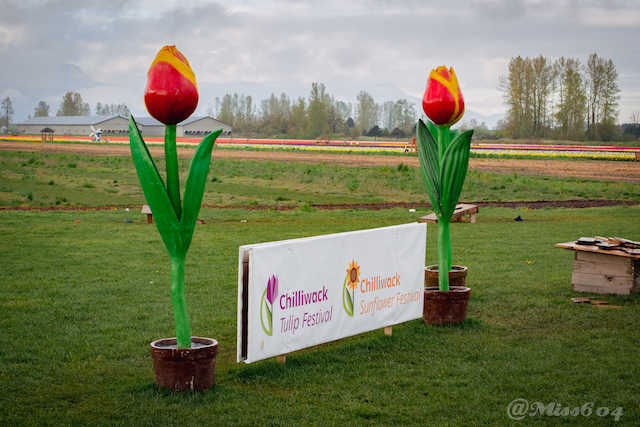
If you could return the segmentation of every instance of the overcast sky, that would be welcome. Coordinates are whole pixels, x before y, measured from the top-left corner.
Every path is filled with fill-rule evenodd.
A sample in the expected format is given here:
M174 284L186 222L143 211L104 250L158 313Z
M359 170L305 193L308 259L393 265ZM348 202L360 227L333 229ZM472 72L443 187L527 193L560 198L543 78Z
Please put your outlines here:
M215 97L236 92L251 95L256 103L272 92L307 97L312 82L320 82L339 100L353 103L359 90L368 90L377 102L407 98L417 103L424 91L430 69L443 65L454 67L462 88L468 110L487 116L505 112L499 85L499 75L506 75L509 59L518 56L543 56L553 60L562 56L576 58L584 63L592 52L613 61L619 74L621 94L619 122L628 122L631 112L640 109L640 1L548 0L453 0L449 1L407 0L331 1L257 0L0 0L0 97L10 96L15 110L13 123L26 120L40 100L47 101L54 116L66 91L79 92L94 112L96 103L126 103L135 116L148 116L142 99L148 67L162 45L175 45L189 60L196 75L201 95L196 115L204 115L208 104L213 104Z

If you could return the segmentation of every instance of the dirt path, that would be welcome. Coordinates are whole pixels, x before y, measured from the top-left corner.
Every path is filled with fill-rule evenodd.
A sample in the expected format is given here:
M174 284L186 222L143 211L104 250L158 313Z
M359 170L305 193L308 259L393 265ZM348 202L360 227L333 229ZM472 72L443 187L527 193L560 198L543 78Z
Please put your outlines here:
M592 161L539 160L499 159L475 159L471 158L469 168L482 172L509 173L516 172L520 175L542 175L640 183L640 162ZM351 166L388 166L395 167L401 162L413 167L419 167L418 157L402 157L378 155L341 154L328 152L289 151L258 151L214 149L212 158L265 161L277 161L333 164ZM102 145L0 141L0 149L48 153L70 153L100 156L130 156L129 145ZM178 147L178 156L186 158L191 157L194 148ZM148 148L152 155L160 157L164 155L163 147L152 146Z

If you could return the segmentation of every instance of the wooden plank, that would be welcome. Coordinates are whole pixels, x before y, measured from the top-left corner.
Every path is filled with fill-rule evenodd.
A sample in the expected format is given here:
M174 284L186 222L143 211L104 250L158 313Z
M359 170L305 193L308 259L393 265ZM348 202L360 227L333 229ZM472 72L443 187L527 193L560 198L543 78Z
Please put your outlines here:
M286 362L286 355L279 355L281 356L277 356L277 362L284 365Z
M634 271L633 264L630 262L626 265L621 266L621 265L614 263L608 263L576 260L573 263L573 272L588 274L600 274L609 276L634 277ZM626 261L631 261L632 260L623 259Z
M419 220L421 222L433 223L437 223L437 217L435 213L433 213L428 215L420 217Z
M598 274L588 274L573 272L572 275L572 284L612 288L616 288L633 289L633 277L610 276Z
M575 297L570 299L575 303L589 303L591 302L590 298L586 297Z
M476 222L475 214L479 212L478 206L469 204L457 204L452 215L451 221L456 221L460 222L463 216L467 215L471 215L471 222L474 223ZM435 213L420 217L419 222L437 223L438 219Z
M572 290L579 292L586 292L604 294L608 293L615 294L627 295L632 293L632 289L614 288L604 287L583 285L575 284L571 285Z
M636 255L627 253L620 250L613 249L611 250L603 250L596 246L577 245L575 241L571 242L559 243L554 246L569 250L577 251L579 253L588 253L586 252L597 253L603 255L612 255L640 260L640 255Z
M392 336L392 326L388 326L384 328L384 334L387 336Z
M612 254L602 251L596 253L592 252L576 251L576 260L581 261L601 263L614 264L620 266L628 266L633 262L629 258L623 257L616 254Z

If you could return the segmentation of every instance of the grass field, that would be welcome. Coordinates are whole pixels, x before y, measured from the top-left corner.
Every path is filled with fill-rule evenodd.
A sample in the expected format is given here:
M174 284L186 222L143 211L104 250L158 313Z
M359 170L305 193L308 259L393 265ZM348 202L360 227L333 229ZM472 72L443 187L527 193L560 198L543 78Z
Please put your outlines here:
M187 298L193 335L213 337L220 342L215 389L202 393L175 394L155 388L149 346L150 341L175 335L169 292L169 258L155 226L147 225L139 210L71 211L0 211L0 425L21 426L317 425L431 425L435 426L540 425L640 425L640 340L640 296L596 295L622 309L604 309L572 303L571 296L586 296L570 290L573 253L556 248L554 244L592 235L619 236L640 241L640 206L581 209L524 209L482 208L476 224L452 223L453 262L469 267L468 283L472 290L468 318L463 324L445 327L427 326L419 319L394 327L391 338L375 331L290 354L284 366L272 359L248 365L236 363L237 261L239 245L408 223L427 212L394 209L379 211L353 210L321 211L307 206L315 203L426 202L420 171L406 167L352 168L336 166L220 160L213 162L203 203L230 206L286 204L298 207L291 211L227 209L203 209L199 216L207 223L196 228L186 267ZM144 201L130 158L0 152L0 206L141 206ZM470 172L462 200L558 200L588 198L640 200L640 186L631 184ZM593 402L592 415L538 415L516 422L506 416L509 403L519 398L573 409ZM426 265L436 263L436 225L428 225ZM616 423L613 415L597 416L597 407L622 414ZM512 221L520 214L524 222Z
M426 189L419 170L403 164L399 157L397 167L351 167L334 165L223 160L213 160L203 201L204 205L235 206L262 205L347 204L392 202L427 203ZM48 207L53 206L141 206L145 201L130 157L101 157L70 154L41 154L0 151L0 206ZM468 174L460 201L522 201L588 199L640 200L640 184L542 176L520 176L516 173L507 175L472 171ZM180 159L180 168L186 174L188 159ZM164 162L161 157L157 162L160 170L164 170ZM180 177L184 184L185 175Z
M376 212L359 210L321 211L302 209L287 212L204 209L201 214L207 225L198 226L187 261L186 284L193 334L217 338L220 343L215 389L202 393L175 394L155 388L148 345L152 340L174 335L168 283L168 257L155 227L147 225L139 211L40 212L0 211L0 425L126 425L145 426L206 425L405 425L463 426L518 425L507 417L507 405L518 398L575 408L593 401L596 408L622 409L619 425L640 424L640 369L637 362L639 353L640 301L639 296L597 296L623 309L601 309L572 303L570 286L572 253L554 247L554 243L572 240L583 235L617 235L640 241L640 206L573 210L551 209L532 211L483 208L476 224L452 224L453 262L469 266L468 282L472 290L468 320L458 326L434 327L417 320L394 327L392 338L376 331L288 355L284 367L271 360L248 365L235 363L236 341L237 255L238 245L412 222L423 213L397 209ZM524 425L616 425L612 416L601 417L536 415L520 422ZM427 263L435 263L435 226L428 226ZM520 213L526 221L512 221Z

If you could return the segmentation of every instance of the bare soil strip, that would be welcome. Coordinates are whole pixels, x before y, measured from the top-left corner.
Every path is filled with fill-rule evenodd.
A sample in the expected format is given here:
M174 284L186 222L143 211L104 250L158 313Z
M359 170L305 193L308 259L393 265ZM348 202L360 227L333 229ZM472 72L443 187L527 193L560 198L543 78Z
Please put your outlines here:
M480 172L507 173L517 173L521 175L539 175L625 182L640 183L640 162L600 161L569 161L563 160L477 159L471 158L469 167ZM259 151L214 149L212 158L263 161L278 161L316 164L321 163L351 166L388 166L395 167L401 162L413 167L419 167L418 157L403 157L376 155L343 154L327 152L291 151ZM99 156L130 156L130 149L128 145L106 145L20 142L15 141L0 141L0 149L7 150L48 153L70 153ZM178 147L178 155L183 158L191 158L194 148ZM150 146L149 150L153 156L164 157L164 149L160 146Z
M546 207L563 208L582 208L616 206L627 206L640 205L640 201L596 200L568 200L566 201L531 201L509 202L464 202L482 207L502 207L514 209L518 208L541 209ZM431 209L431 203L372 203L369 204L308 205L312 208L320 210L355 209L381 210L394 208L415 209ZM83 207L72 206L56 206L52 207L0 207L0 211L83 211L124 209L124 206ZM227 209L262 210L288 211L297 209L298 206L261 205L253 206L220 206L202 205L203 209ZM141 206L127 206L132 209L141 209Z

